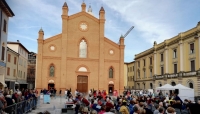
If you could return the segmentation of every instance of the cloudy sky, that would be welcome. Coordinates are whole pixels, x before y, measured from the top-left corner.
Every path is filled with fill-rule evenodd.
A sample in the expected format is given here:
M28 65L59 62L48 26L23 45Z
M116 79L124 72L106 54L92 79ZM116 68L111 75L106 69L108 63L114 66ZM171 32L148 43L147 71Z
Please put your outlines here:
M121 34L125 34L131 26L135 27L125 39L125 62L130 62L134 60L135 55L152 47L155 40L159 43L176 35L179 33L195 27L200 20L200 0L135 0L85 0L88 9L89 3L92 7L94 16L98 18L99 16L99 10L102 5L106 12L105 36L117 43ZM42 27L45 33L45 38L48 38L57 34L61 33L61 18L62 6L65 1L67 2L69 9L69 15L76 13L81 11L81 4L83 0L6 0L9 5L13 11L15 16L9 19L9 28L8 41L14 41L18 40L30 51L37 52L37 46L38 30Z

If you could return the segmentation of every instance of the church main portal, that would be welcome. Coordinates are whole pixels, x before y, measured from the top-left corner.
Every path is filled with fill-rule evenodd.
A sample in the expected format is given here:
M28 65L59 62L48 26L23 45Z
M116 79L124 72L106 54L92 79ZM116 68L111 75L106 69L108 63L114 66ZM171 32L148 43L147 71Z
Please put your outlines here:
M88 92L88 76L78 76L77 79L77 89L79 92L86 93Z

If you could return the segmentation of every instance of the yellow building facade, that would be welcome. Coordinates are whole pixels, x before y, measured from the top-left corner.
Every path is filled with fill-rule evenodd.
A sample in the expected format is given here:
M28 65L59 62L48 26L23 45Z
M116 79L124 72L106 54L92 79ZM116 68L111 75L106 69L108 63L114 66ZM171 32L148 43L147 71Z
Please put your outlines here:
M135 62L134 67L135 73L134 71L135 76L134 81L135 79L135 89L154 89L167 83L173 85L173 86L180 83L181 84L188 87L193 88L195 91L195 96L200 96L200 22L198 22L197 26L187 31L180 33L176 36L172 37L174 38L167 39L163 42L158 44L155 41L153 47L145 51L135 55Z
M89 8L87 13L86 10L86 4L82 3L81 7L81 11L77 13L72 15L68 15L68 7L66 1L62 8L62 32L59 34L46 39L44 39L44 32L42 29L39 31L38 44L38 49L36 67L36 78L35 85L37 90L54 88L58 90L62 90L63 93L65 89L70 89L70 87L73 92L76 89L81 92L87 92L91 89L100 90L105 90L111 92L116 90L120 93L122 93L124 86L124 37L119 38L119 44L114 42L110 40L104 36L105 16L105 11L103 7L100 8L99 14L99 18L93 17L91 6Z
M127 81L127 85L125 86L127 90L128 89L134 89L134 60L133 62L127 63L125 63L126 69L125 67L126 71L125 69L126 73L125 77L128 78L126 79ZM126 76L127 76L128 77L126 77Z

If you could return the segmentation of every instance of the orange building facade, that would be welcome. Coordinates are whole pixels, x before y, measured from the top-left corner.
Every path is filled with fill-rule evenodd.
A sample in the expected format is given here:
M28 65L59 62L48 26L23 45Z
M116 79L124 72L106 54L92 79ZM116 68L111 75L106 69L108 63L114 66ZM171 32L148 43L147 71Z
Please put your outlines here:
M124 38L122 37L119 38L119 44L114 42L110 40L104 36L105 16L105 11L103 7L100 8L99 15L99 19L93 16L91 8L90 6L87 13L86 10L86 4L82 2L82 11L72 15L68 16L68 7L66 1L62 8L62 33L59 34L46 39L44 39L44 32L41 28L39 32L38 43L38 48L36 74L36 80L35 85L37 90L55 88L58 90L56 91L62 90L63 93L66 88L69 89L70 87L73 92L76 89L81 92L87 92L91 89L100 90L105 90L111 92L115 90L122 93L124 86Z

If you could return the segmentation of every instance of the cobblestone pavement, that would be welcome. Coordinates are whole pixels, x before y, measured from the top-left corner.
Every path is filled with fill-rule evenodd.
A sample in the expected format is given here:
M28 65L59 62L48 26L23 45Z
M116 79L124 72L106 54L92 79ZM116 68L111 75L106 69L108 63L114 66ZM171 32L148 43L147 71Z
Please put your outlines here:
M64 104L66 102L66 98L65 100L64 96L56 96L56 98L54 97L51 98L50 103L51 104L45 104L43 103L43 99L41 99L38 101L37 108L34 110L33 110L27 114L36 114L40 112L48 111L52 114L61 114L61 109L65 107ZM73 114L75 113L71 110L70 110L65 114Z

